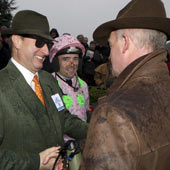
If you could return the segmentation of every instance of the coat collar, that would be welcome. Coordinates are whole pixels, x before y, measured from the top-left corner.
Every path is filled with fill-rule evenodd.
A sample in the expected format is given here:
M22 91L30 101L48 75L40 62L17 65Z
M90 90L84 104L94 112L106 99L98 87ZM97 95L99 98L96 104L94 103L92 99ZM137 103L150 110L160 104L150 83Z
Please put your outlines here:
M13 88L15 89L18 94L22 99L27 107L31 110L32 113L36 114L35 111L35 109L37 109L42 112L46 111L45 110L41 105L42 105L40 101L36 96L36 95L32 89L27 83L25 79L18 69L16 67L10 60L7 66L7 68L12 85L13 83Z
M124 85L130 78L144 73L143 66L144 65L147 63L152 67L155 67L160 62L165 64L165 62L167 59L167 51L164 49L160 49L141 57L137 59L125 68L125 69L119 76L107 91L108 94L112 93L118 90L122 87L124 86ZM152 63L154 58L158 58L156 60L157 64L156 63L154 64ZM146 69L145 72L147 72L147 75L150 70Z

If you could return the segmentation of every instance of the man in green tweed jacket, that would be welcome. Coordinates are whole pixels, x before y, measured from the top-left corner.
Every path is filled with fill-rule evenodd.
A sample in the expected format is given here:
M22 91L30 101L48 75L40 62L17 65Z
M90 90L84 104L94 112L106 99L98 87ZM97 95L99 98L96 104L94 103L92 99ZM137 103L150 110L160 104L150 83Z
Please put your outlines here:
M59 146L64 145L63 134L67 134L78 140L86 138L87 130L87 124L83 122L75 116L72 116L65 108L60 97L61 93L56 81L50 74L42 70L43 62L46 56L50 54L48 48L52 39L49 35L49 25L46 17L36 12L29 10L25 10L17 13L14 17L11 28L2 34L11 34L12 50L12 57L7 66L7 67L0 71L0 152L0 170L51 170L55 161L55 158L58 156ZM45 106L40 101L35 92L35 85L32 80L35 75L37 75L42 89Z

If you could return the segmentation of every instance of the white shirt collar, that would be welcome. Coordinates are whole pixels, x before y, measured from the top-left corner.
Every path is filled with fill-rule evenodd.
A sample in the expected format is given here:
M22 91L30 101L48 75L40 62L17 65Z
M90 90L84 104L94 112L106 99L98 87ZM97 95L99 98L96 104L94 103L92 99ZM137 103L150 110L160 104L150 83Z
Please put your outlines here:
M11 60L13 63L18 69L24 77L27 83L32 87L32 81L35 74L31 73L33 72L31 72L23 66L20 64L12 57ZM36 73L37 77L38 75L38 73Z

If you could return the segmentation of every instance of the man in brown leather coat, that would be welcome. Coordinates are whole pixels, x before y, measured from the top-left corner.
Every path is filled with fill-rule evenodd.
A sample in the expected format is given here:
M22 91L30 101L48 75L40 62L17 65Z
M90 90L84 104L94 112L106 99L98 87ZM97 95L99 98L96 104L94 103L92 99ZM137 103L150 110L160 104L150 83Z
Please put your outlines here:
M81 166L80 170L170 170L170 78L168 69L166 64L167 58L167 53L164 47L166 40L170 38L170 19L166 18L166 15L163 3L159 0L132 0L119 13L116 19L103 24L96 29L94 33L94 39L100 43L106 43L108 39L111 49L110 57L113 71L118 77L109 90L109 95L100 104L94 112L91 120Z

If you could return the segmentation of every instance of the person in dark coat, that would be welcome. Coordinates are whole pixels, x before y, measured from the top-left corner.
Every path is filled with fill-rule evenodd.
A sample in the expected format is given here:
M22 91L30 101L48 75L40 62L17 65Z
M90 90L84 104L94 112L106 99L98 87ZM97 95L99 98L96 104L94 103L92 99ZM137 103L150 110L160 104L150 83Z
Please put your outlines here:
M170 19L166 17L165 9L162 0L131 0L119 13L116 19L103 24L96 29L93 35L95 40L100 43L107 43L109 40L110 50L110 57L112 65L112 72L116 75L117 79L113 83L108 92L108 96L98 102L100 103L93 113L90 123L88 134L83 155L83 159L80 170L170 170L170 81L170 77L168 68L166 63L168 54L165 45L166 41L170 39Z
M3 32L5 34L10 34L12 41L12 57L5 68L0 71L0 152L0 169L5 170L50 170L59 168L58 164L54 165L55 161L61 148L64 144L64 139L63 135L66 134L78 140L85 138L87 133L87 124L81 120L76 116L71 115L66 109L61 98L61 91L57 82L52 75L42 69L44 58L49 55L49 51L48 47L53 40L49 33L49 24L46 16L31 10L22 10L15 15L13 19L11 28ZM60 165L62 164L60 160Z
M47 56L44 61L43 64L43 68L42 69L50 73L54 72L53 66L52 65L49 61L49 56ZM50 31L50 36L54 39L60 36L59 35L59 34L56 28L52 28Z
M9 38L9 36L5 35L1 35L1 32L0 35L0 69L4 68L7 64L11 57L11 51L9 45L7 41Z

